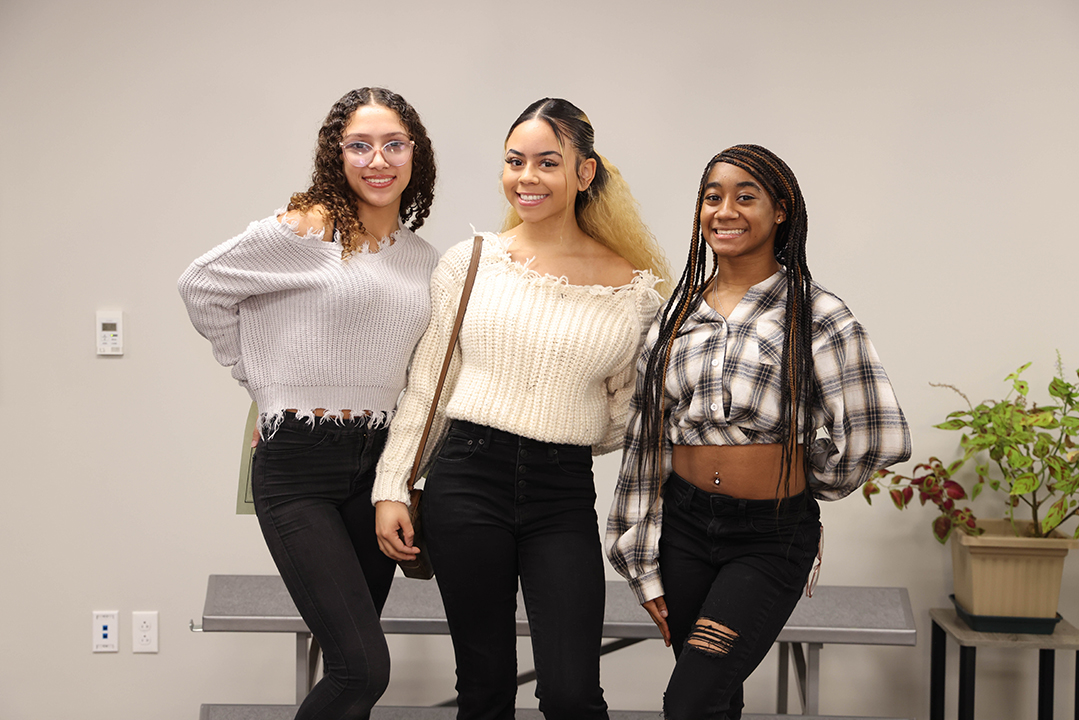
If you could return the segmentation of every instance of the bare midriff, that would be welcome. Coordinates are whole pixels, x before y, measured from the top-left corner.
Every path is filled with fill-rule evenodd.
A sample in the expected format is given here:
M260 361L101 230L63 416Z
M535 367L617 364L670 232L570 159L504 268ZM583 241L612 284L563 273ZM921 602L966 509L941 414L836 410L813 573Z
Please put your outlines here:
M672 452L672 468L675 473L703 491L747 499L775 499L778 487L780 497L800 494L805 489L805 479L802 461L802 445L798 446L797 456L793 459L789 490L781 487L782 448L781 444L752 444L727 446L674 446Z

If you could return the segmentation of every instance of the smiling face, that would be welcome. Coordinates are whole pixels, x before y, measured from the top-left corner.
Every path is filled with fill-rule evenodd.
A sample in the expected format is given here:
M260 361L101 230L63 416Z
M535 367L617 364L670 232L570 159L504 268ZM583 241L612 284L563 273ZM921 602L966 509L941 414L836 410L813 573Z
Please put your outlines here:
M366 167L355 167L342 156L344 172L350 186L364 204L377 208L391 208L399 213L401 195L411 180L413 157L409 158L407 162L399 167L391 166L382 155L381 149L386 143L396 140L408 142L410 138L400 118L394 110L380 105L369 104L358 107L346 126L340 141L345 143L360 141L379 149Z
M595 160L587 160L579 165L579 157L570 144L561 147L554 132L546 122L534 119L523 122L514 129L507 140L502 178L503 186L507 199L525 223L535 223L551 220L560 221L568 211L572 213L577 192L588 188L595 171Z
M740 167L719 161L713 168L708 177L700 210L701 231L710 248L721 258L743 258L766 255L768 259L774 258L774 249L778 224L785 220L785 210L773 202L770 195L754 177Z

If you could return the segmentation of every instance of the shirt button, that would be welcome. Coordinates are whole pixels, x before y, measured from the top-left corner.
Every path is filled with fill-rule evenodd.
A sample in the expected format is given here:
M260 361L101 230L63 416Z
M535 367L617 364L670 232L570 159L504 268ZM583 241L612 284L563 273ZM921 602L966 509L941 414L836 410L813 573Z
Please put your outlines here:
M714 367L719 365L720 364L720 360L718 359L714 359L711 361L711 365Z
M710 409L713 411L716 411L717 409L717 404L714 404L714 403L710 405Z

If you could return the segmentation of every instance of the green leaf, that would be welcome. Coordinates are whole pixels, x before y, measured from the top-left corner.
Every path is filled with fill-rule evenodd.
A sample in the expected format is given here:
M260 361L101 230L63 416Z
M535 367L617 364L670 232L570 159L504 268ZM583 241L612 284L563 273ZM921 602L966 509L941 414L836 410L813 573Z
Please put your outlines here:
M1019 380L1015 380L1013 384L1014 389L1022 396L1025 397L1028 395L1029 389L1029 384L1025 381Z
M978 497L982 491L984 487L984 482L981 478L973 487L972 490L971 499L972 501Z
M1069 431L1068 434L1079 434L1079 417L1071 416L1065 416L1060 419L1060 424Z
M1049 429L1055 428L1058 424L1051 409L1040 408L1038 412L1032 414L1030 423L1032 426Z
M1050 507L1047 513L1041 522L1041 528L1043 533L1047 533L1061 523L1065 518L1067 514L1067 498L1062 497Z
M933 426L937 428L948 430L958 430L968 426L966 422L961 420L955 419Z
M1014 380L1033 363L1029 362L1018 368L1015 372L1008 375L1005 379L1005 381Z
M1033 492L1040 487L1040 481L1038 477L1032 473L1024 473L1015 478L1009 494L1013 497Z
M1006 452L1009 464L1016 469L1023 469L1033 465L1033 460L1017 449L1009 447Z
M1055 486L1057 491L1066 496L1072 495L1079 491L1079 476L1071 475L1070 474L1058 479Z
M1066 399L1072 394L1072 386L1062 379L1058 377L1054 377L1049 385L1048 391L1051 396Z

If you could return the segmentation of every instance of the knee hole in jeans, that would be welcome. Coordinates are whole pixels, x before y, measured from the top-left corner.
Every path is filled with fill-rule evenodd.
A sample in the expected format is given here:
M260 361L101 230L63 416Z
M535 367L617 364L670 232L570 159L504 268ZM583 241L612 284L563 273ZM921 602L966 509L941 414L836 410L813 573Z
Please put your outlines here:
M733 649L734 643L739 637L737 633L722 623L702 616L696 622L686 641L686 646L706 655L714 657L727 654Z

